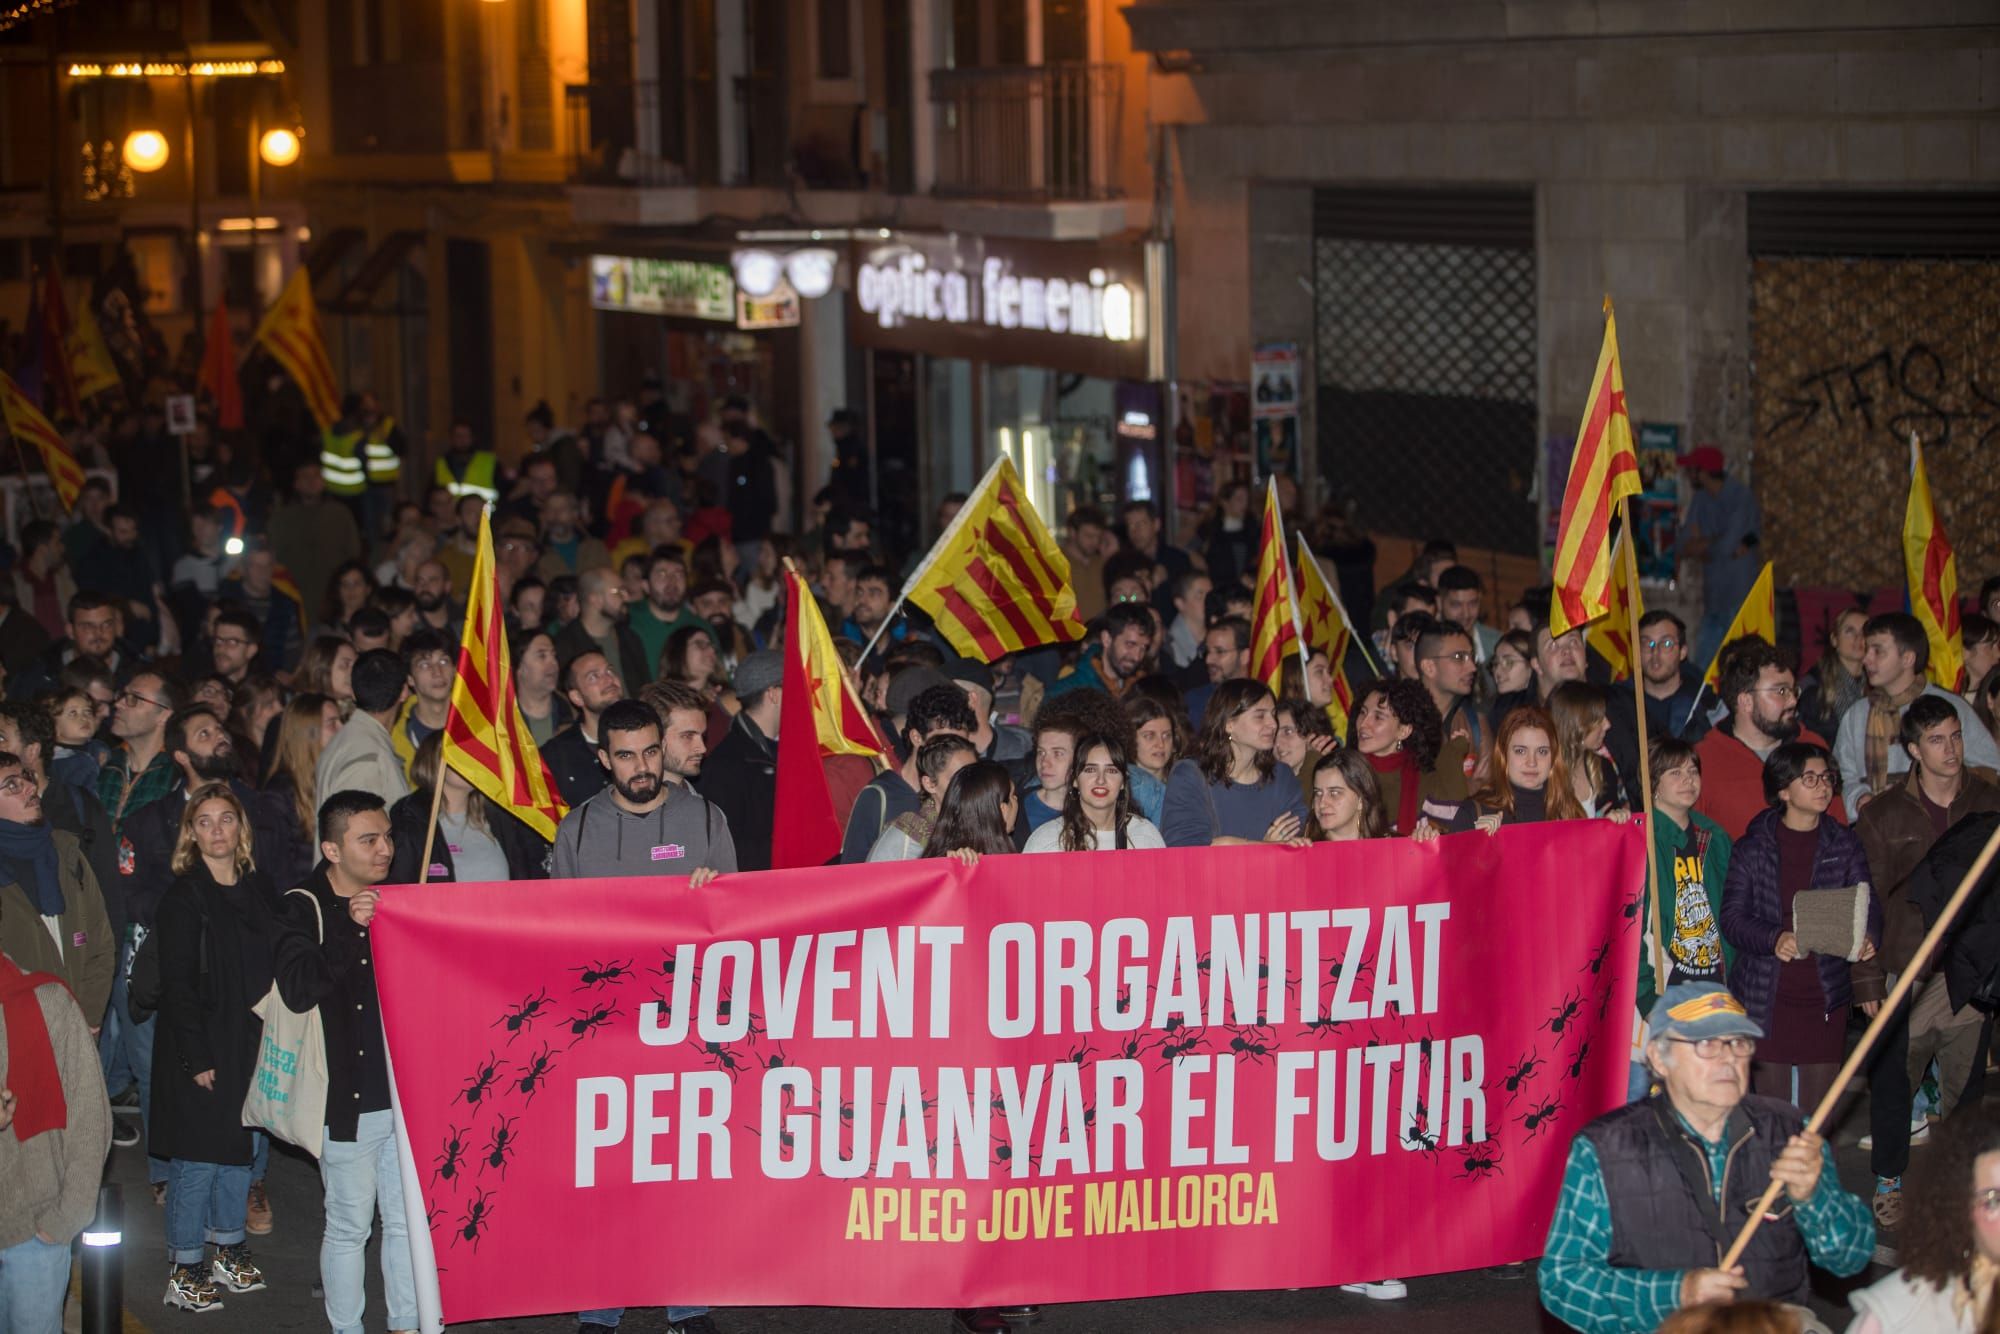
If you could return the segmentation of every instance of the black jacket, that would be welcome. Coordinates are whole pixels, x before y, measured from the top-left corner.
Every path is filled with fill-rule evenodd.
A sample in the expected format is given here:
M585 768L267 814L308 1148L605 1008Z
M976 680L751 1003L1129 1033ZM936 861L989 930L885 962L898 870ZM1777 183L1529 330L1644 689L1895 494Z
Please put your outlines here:
M555 735L539 752L556 780L559 793L569 807L579 806L606 786L607 780L594 743L585 739L578 725L571 725Z
M319 1006L329 1069L326 1121L329 1139L355 1141L359 1116L390 1108L385 1047L369 932L354 923L346 903L331 888L324 863L301 886L318 901L326 935L322 942L312 906L291 892L278 896L278 922L272 944L272 969L282 999L296 1012Z
M119 874L119 842L107 811L91 791L52 777L43 792L44 819L52 829L70 832L77 837L80 849L97 878L115 939L122 941L127 920L126 879Z
M489 829L507 861L511 880L547 879L550 843L511 813L501 810L476 791L470 799L484 803ZM419 881L432 799L430 792L417 791L395 803L390 812L395 849L388 880L389 884L413 884ZM457 878L450 849L442 838L431 839L430 863L433 868L427 882L451 882Z
M128 918L150 929L158 903L175 878L170 865L187 799L186 787L179 785L166 796L139 809L127 820L123 841L130 846L132 870L123 880ZM298 883L310 867L314 849L300 847L291 836L297 822L276 809L276 801L239 780L230 780L230 787L244 807L252 827L254 865L267 876L272 886Z
M241 1124L240 1110L249 1091L261 1042L262 1024L251 1011L271 985L269 879L253 869L232 886L219 885L203 864L175 879L159 903L156 920L162 990L154 1041L148 1150L155 1157L247 1166L253 1157L252 1132ZM213 1088L203 1089L193 1077L214 1070Z
M698 788L725 815L735 847L738 868L744 872L771 868L771 847L775 808L776 745L742 711L735 715L724 739L705 757Z
M621 621L616 623L615 629L620 661L611 664L619 670L626 697L636 698L641 688L655 678L654 664L648 664L643 643L629 625ZM602 652L602 646L584 628L580 618L564 626L554 641L554 648L564 671L573 659L587 652Z
M2000 866L1991 867L1945 935L1941 953L1950 1002L1955 1010L1969 1001L1989 1015L2000 1011L2000 893ZM1939 838L1909 877L1904 897L1921 914L1926 932L1931 928L2000 822L2000 814L1976 813L1959 820Z

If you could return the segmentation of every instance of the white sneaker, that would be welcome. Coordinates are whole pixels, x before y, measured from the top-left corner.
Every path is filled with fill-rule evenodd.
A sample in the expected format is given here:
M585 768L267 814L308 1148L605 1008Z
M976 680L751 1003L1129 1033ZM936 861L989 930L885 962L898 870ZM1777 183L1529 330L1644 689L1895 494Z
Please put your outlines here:
M1340 1285L1342 1291L1362 1295L1374 1300L1397 1300L1407 1297L1407 1284L1403 1280L1391 1278L1373 1282L1356 1283Z

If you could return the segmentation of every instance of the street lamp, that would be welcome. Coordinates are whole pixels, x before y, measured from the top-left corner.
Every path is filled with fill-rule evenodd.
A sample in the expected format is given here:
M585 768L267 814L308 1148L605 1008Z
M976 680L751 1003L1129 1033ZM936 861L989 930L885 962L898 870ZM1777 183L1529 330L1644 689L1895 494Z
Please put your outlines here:
M168 142L160 131L151 128L132 131L124 141L122 154L125 164L133 170L143 173L150 173L164 166L169 156Z
M264 162L274 167L285 167L297 162L301 152L301 140L294 130L282 127L275 127L264 132L259 142L259 154Z

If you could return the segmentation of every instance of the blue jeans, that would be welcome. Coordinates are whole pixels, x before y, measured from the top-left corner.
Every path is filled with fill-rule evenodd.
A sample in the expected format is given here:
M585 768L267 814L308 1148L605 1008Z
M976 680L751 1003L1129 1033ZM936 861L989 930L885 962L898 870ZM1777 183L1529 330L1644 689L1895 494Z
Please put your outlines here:
M625 1308L606 1308L598 1310L578 1312L579 1322L590 1322L617 1329ZM668 1306L665 1311L670 1324L706 1313L711 1309L705 1306L687 1307Z
M382 1227L381 1262L389 1329L415 1329L419 1325L415 1284L392 1113L384 1110L361 1115L353 1142L324 1138L320 1165L325 1192L326 1223L319 1256L327 1319L335 1334L362 1334L365 1309L365 1250L379 1205Z
M111 999L99 1036L101 1066L108 1094L115 1096L133 1082L134 1076L124 1045L124 1030L132 1024L128 1012L128 984L126 976L127 952L121 940L119 963L115 970Z
M199 1265L204 1259L204 1241L226 1247L244 1242L247 1198L252 1176L248 1165L229 1165L171 1159L166 1209L166 1240L170 1264Z
M150 1017L143 1023L133 1024L127 1009L128 986L126 976L137 944L129 935L121 950L120 965L115 974L112 1006L121 1017L120 1034L126 1062L137 1085L142 1124L148 1131L147 1145L150 1150L151 1075L153 1063L153 1045L157 1016ZM169 1181L168 1160L148 1154L148 1182L157 1185Z
M71 1248L69 1244L51 1244L34 1237L0 1251L0 1330L8 1334L60 1334L71 1269Z

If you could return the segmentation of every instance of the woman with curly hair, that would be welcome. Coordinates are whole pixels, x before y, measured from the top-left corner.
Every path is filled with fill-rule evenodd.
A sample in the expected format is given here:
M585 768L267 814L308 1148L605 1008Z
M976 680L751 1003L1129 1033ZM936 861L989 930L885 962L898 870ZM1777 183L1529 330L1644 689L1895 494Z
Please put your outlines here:
M1995 1284L2000 1281L2000 1123L1970 1109L1942 1125L1921 1165L1899 1233L1898 1253L1904 1267L1849 1297L1857 1315L1847 1334L2000 1334L2000 1302L1995 1301Z
M1583 808L1577 800L1557 738L1557 727L1548 713L1539 707L1524 706L1514 709L1500 723L1486 767L1487 781L1465 801L1453 805L1428 804L1414 836L1424 842L1443 834L1480 828L1491 834L1503 825L1586 818Z
M1353 747L1366 758L1375 775L1392 833L1411 834L1417 827L1421 804L1426 800L1447 805L1461 801L1465 795L1463 772L1437 766L1444 724L1427 689L1415 679L1393 679L1374 682L1355 700L1351 726Z

